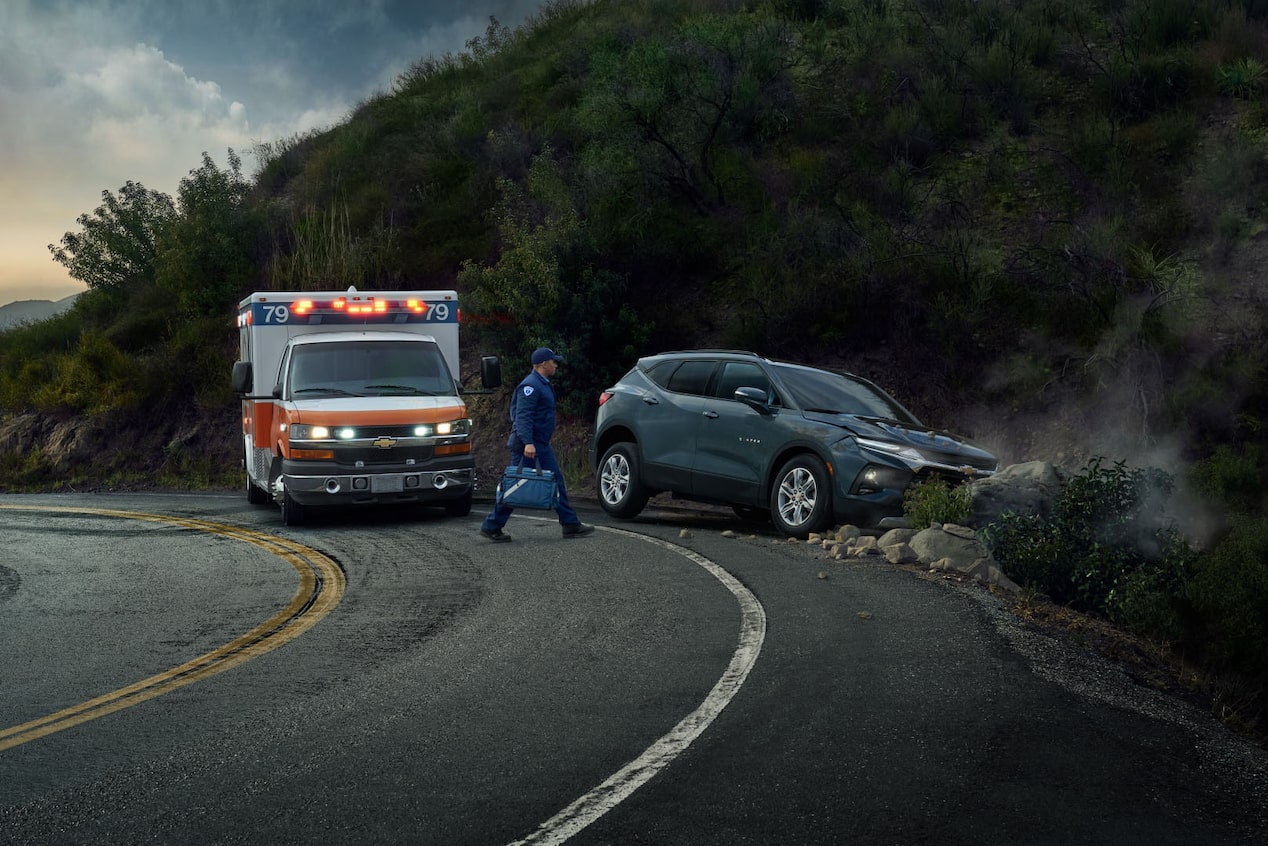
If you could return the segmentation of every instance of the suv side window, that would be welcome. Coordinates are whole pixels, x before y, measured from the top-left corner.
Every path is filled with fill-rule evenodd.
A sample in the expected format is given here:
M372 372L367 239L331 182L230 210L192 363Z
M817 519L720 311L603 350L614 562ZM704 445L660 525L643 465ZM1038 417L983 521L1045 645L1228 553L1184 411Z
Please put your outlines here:
M663 361L648 369L645 373L646 377L656 384L667 389L669 380L681 362L670 360L672 361Z
M764 372L758 365L748 362L726 362L723 367L715 392L715 396L725 399L734 399L734 391L740 387L754 387L763 390L769 399L772 395L770 382Z
M708 396L708 383L716 366L716 361L698 360L689 360L683 362L679 368L673 372L665 386L670 392Z

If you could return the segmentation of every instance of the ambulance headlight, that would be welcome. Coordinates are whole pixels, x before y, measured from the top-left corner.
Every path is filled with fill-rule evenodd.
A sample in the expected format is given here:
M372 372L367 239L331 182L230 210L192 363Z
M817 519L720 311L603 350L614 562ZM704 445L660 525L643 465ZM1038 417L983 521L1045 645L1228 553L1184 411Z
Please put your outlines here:
M293 440L321 440L330 438L330 432L327 426L302 425L294 425L290 427L290 438Z
M466 435L470 433L471 427L471 420L466 418L452 421L447 421L435 424L420 424L414 428L414 436L418 437Z

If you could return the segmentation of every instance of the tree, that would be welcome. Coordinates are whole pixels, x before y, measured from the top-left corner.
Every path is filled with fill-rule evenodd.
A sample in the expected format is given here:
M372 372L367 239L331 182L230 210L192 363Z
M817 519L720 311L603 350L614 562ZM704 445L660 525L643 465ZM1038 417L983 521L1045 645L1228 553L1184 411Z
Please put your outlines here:
M158 246L156 283L174 294L181 309L190 314L216 313L233 304L239 294L250 287L253 269L252 254L257 229L245 203L250 185L242 176L240 158L230 149L228 153L228 167L222 171L205 151L202 155L203 163L182 180L178 190L179 216L165 232Z
M795 60L789 30L780 21L749 15L707 15L686 20L668 38L650 35L599 53L594 58L595 91L582 102L583 123L607 143L626 149L640 171L673 191L703 213L728 204L728 185L720 161L732 146L751 142L780 128L791 105L790 67Z
M68 232L61 239L60 246L49 244L54 260L66 267L71 277L84 282L89 288L113 296L122 295L130 289L147 285L154 280L157 243L177 215L171 196L147 189L139 183L128 181L116 195L107 190L102 192L103 203L91 214L80 215L76 220L82 228L80 233Z

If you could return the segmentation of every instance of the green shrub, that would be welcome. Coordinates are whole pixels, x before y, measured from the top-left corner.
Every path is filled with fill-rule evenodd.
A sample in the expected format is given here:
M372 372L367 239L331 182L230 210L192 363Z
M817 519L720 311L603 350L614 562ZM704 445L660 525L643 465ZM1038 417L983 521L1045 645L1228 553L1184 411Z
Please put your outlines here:
M971 491L966 485L951 485L942 477L935 477L910 487L905 493L903 512L910 526L919 529L927 528L934 522L960 524L966 523L970 515Z
M1196 619L1191 644L1213 667L1257 679L1261 688L1268 692L1268 517L1235 516L1230 520L1228 532L1211 550L1200 557L1187 592Z
M1238 512L1250 513L1261 507L1266 500L1262 482L1268 470L1268 452L1263 445L1252 443L1237 445L1219 445L1210 457L1193 465L1189 473L1189 479L1197 490L1225 508Z
M1216 72L1217 88L1223 95L1249 100L1258 96L1268 84L1268 69L1260 62L1252 58L1244 58L1228 65L1221 65Z
M1173 486L1172 476L1154 468L1129 470L1123 461L1108 467L1097 457L1065 485L1051 517L1005 514L981 531L984 542L1012 580L1043 592L1054 601L1087 612L1096 613L1141 634L1164 639L1175 639L1181 632L1179 606L1194 565L1194 554L1175 531L1161 522L1160 515Z

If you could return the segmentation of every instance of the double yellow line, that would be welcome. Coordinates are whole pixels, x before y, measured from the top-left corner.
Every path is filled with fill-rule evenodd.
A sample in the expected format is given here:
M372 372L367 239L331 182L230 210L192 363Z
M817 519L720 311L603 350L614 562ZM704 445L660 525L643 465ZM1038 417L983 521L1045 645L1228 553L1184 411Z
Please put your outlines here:
M0 730L0 752L149 700L232 668L290 642L313 626L338 605L344 593L346 582L344 574L336 562L312 548L275 536L202 520L136 512L103 509L42 506L0 505L4 510L68 512L155 522L215 534L255 545L286 560L299 573L300 583L291 601L274 616L229 643L174 668L99 697L23 724Z

